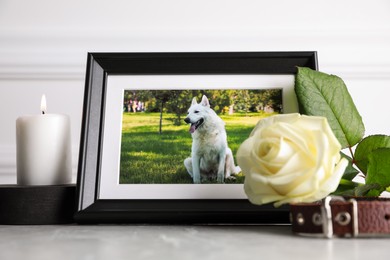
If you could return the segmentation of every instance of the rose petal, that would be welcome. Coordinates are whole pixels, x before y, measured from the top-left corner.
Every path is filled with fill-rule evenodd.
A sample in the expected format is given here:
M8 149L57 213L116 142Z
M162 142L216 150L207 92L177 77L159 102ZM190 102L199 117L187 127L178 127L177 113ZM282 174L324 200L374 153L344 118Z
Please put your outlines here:
M253 137L250 137L241 144L237 152L237 157L236 155L237 162L243 172L249 172L253 165L254 164L250 155L251 155L253 146Z
M278 200L283 199L283 196L279 195L276 191L272 189L273 188L267 184L269 183L264 183L260 181L256 180L251 180L251 176L246 176L244 184L244 190L246 194L251 202L251 203L259 205L264 204Z
M346 168L348 164L348 160L344 158L342 158L338 163L333 170L333 173L331 177L327 179L326 180L321 186L320 189L326 191L334 192L337 188L343 175Z

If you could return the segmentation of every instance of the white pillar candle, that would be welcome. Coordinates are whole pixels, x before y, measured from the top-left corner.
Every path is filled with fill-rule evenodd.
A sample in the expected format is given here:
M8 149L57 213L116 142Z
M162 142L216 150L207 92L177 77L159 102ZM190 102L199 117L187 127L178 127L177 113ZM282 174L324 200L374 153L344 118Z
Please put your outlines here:
M66 184L71 182L71 147L70 124L70 120L67 115L55 114L46 114L46 99L43 95L41 103L42 115L28 115L17 118L16 123L17 157L17 183L20 185L53 185Z

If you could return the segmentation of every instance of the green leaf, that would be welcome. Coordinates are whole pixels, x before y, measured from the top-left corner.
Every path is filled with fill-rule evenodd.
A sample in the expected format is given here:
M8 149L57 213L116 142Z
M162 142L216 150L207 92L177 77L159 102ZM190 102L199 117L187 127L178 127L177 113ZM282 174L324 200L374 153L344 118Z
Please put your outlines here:
M357 187L364 185L360 183L359 183L344 179L341 179L339 185L336 190L336 191L332 193L332 195L343 196L355 196L355 191Z
M366 178L366 184L370 184L377 183L382 187L381 191L384 191L390 184L390 148L383 148L372 151L368 156L368 166Z
M331 194L331 195L338 196L348 196L350 197L355 196L355 188L353 189L348 188L350 187L345 187L339 186L336 191Z
M365 195L367 197L379 197L380 195L383 191L383 190L381 187L377 189L372 189L368 191Z
M347 159L348 160L348 164L344 172L342 179L349 180L351 180L350 181L356 177L356 175L360 173L358 170L353 167L353 162L352 158L348 156L341 152L340 153L342 157Z
M358 143L363 138L365 129L360 115L342 79L334 75L330 75L307 68L299 67L295 82L295 88L301 113L309 115L322 116L326 117L332 130L343 148L351 147Z
M355 162L356 164L359 168L364 174L367 173L368 157L369 154L373 151L380 148L390 148L390 136L382 135L373 135L365 138L360 142L356 148L354 156Z
M366 196L375 197L379 196L381 192L379 191L381 188L382 187L378 184L376 183L372 183L370 184L366 184L355 188L354 192L354 196L361 197Z
M377 197L382 193L383 189L378 183L365 184L352 182L350 183L344 184L341 182L336 191L331 194L334 195L338 196L357 197Z

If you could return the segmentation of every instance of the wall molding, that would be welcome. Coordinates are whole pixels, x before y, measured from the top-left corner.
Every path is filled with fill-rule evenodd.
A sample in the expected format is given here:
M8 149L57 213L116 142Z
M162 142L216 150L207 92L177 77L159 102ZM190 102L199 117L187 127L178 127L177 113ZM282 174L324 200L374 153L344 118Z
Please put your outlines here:
M23 68L18 67L16 68L11 68L6 65L4 70L2 65L0 65L0 81L20 81L43 80L55 80L62 81L71 80L84 81L85 77L85 68L79 69L79 65L65 69L62 67L56 67L54 63L53 65L43 66L38 69L36 65L27 66ZM356 79L379 80L390 80L390 64L381 65L383 64L362 65L364 66L353 64L323 64L319 58L319 63L320 71L331 74L337 75L344 79Z
M4 145L0 145L0 176L11 176L16 174L16 145L6 145L2 144Z
M71 31L57 30L31 31L22 29L11 31L0 30L0 80L83 80L85 76L86 57L88 52L171 52L194 51L298 51L302 50L313 51L318 51L320 70L350 78L390 79L390 30L386 28L378 28L374 30L361 30L357 29L345 30L320 30L312 29L300 30L274 29L253 31L230 31L183 31L147 32L134 30L124 31Z
M4 144L0 144L0 184L5 183L12 184L16 183L16 174L17 170L16 161L16 145ZM78 161L78 147L74 146L72 148L72 170L73 180L75 180L76 175L77 171Z

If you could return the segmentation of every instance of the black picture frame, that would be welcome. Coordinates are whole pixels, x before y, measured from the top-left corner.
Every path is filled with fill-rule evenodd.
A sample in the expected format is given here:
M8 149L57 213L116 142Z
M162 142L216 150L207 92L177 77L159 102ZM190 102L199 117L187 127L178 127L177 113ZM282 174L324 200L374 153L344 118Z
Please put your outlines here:
M214 224L251 223L289 223L289 206L275 208L271 205L255 206L245 199L184 199L157 200L143 199L132 200L126 199L98 199L100 170L103 146L102 138L105 119L104 108L106 103L107 77L111 75L222 75L239 74L248 75L263 74L267 75L286 74L295 74L298 67L308 67L318 71L317 54L314 50L306 52L245 52L189 53L88 53L81 134L76 195L77 199L77 208L74 218L77 223L157 223L180 224Z

